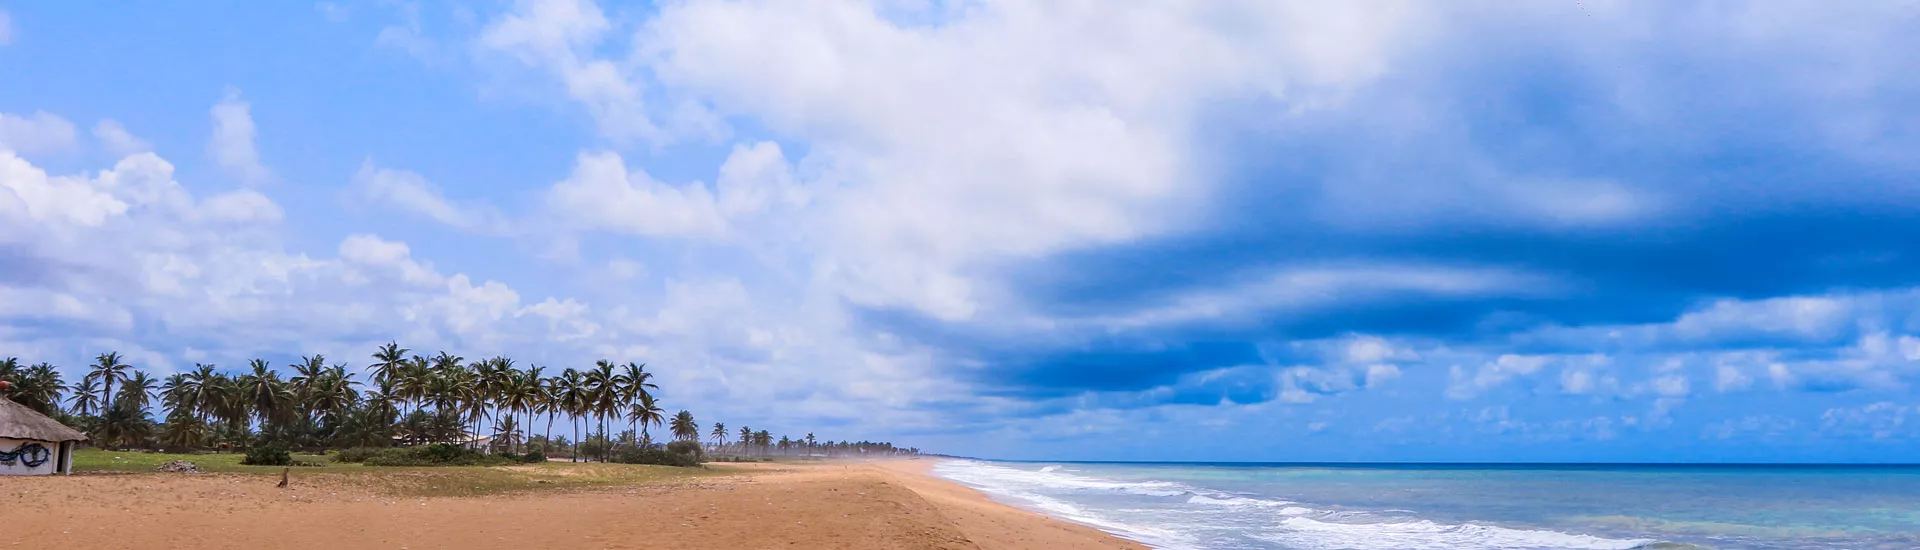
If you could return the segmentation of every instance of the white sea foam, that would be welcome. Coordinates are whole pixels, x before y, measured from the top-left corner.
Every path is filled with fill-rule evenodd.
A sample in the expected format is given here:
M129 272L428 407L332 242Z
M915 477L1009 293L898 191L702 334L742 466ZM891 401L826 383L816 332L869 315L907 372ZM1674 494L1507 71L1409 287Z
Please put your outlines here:
M1653 542L1649 540L1614 539L1544 530L1531 530L1472 524L1444 524L1426 520L1373 523L1346 523L1328 522L1302 517L1292 517L1282 521L1279 529L1253 537L1283 544L1289 547L1312 549L1392 550L1459 549L1520 550L1559 549L1596 550L1625 550Z
M944 462L934 468L937 475L971 484L986 486L1006 486L1056 490L1074 490L1124 493L1148 496L1170 497L1185 494L1195 488L1183 484L1160 481L1131 482L1105 479L1062 472L1051 466L1035 471L1023 470L978 462L953 460Z
M945 461L934 467L934 473L976 488L1006 502L1101 529L1157 548L1174 549L1219 547L1384 550L1467 549L1506 550L1626 550L1654 541L1606 538L1544 530L1528 530L1471 523L1449 524L1410 517L1414 512L1397 510L1318 509L1285 500L1219 491L1182 483L1158 480L1132 481L1099 477L1052 466L1029 469L976 461Z
M1062 472L1056 467L1047 467L1037 471L1028 471L971 461L949 460L935 466L934 474L975 487L989 494L1065 519L1092 526L1158 548L1176 549L1197 548L1189 537L1173 529L1127 522L1044 493L1056 491L1072 492L1121 493L1148 496L1175 496L1186 493L1187 486L1165 482L1132 483L1081 476Z
M1259 508L1282 507L1293 503L1288 501L1272 500L1216 494L1194 494L1186 502L1190 504L1229 507L1248 507Z

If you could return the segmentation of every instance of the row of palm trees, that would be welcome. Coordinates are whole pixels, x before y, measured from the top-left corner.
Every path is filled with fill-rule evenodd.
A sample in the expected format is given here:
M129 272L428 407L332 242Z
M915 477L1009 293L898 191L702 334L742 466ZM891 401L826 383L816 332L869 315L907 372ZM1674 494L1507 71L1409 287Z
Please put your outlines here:
M771 455L776 448L781 455L824 456L832 457L851 456L878 456L902 454L919 454L918 448L896 448L892 443L860 441L820 442L813 433L808 433L802 438L783 436L774 441L767 430L754 431L751 427L742 426L739 431L733 445L729 445L729 433L724 423L715 422L709 434L713 451L722 453L730 451L743 455ZM691 415L683 411L690 432L697 436L698 427L692 423ZM680 426L675 424L676 439L681 438Z
M118 353L100 354L79 381L66 385L56 367L46 363L23 367L15 358L0 360L0 379L15 382L5 397L88 431L101 445L134 446L148 442L191 448L246 446L263 439L306 448L334 448L476 441L485 427L491 427L491 445L511 452L535 446L554 453L571 442L577 458L583 442L603 460L619 445L652 445L651 428L667 426L674 440L699 443L701 431L691 412L683 410L668 418L656 398L655 376L643 363L598 361L591 368L562 370L549 376L543 366L518 367L509 357L470 360L444 352L425 357L391 342L378 348L363 372L314 354L288 366L287 376L264 360L253 360L240 372L224 372L206 363L159 380L127 364ZM803 439L783 437L773 442L767 432L742 428L738 445L727 446L725 424L715 422L713 451L771 455L773 450L841 455L909 452L885 443L820 443L810 433ZM574 437L554 436L553 422L564 417ZM165 421L156 425L147 415L157 396ZM623 420L629 429L616 438L608 434Z

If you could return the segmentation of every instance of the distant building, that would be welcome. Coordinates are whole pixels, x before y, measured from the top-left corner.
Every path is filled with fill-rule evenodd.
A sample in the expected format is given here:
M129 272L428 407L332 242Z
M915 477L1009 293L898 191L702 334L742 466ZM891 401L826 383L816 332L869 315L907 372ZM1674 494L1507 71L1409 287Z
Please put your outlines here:
M469 450L485 452L490 450L494 439L492 436L479 436L477 437L471 437L460 444L464 447Z
M72 452L77 443L87 440L87 436L23 405L18 404L4 397L0 397L0 475L32 475L69 474L72 466Z

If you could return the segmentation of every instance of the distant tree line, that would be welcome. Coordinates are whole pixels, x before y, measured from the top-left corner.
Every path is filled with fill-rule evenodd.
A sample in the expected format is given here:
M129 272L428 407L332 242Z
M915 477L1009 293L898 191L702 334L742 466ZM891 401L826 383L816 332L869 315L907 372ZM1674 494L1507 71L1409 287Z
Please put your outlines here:
M549 377L542 366L518 367L511 358L497 357L470 361L443 351L431 356L414 355L396 343L387 343L372 354L372 362L359 371L316 354L288 366L285 376L265 360L252 360L244 371L226 372L206 363L159 380L127 364L119 353L100 354L79 381L68 384L51 363L23 366L17 358L0 359L0 379L13 382L1 395L89 434L96 445L127 448L234 449L269 443L310 450L438 443L474 443L484 435L491 450L514 452L537 450L550 454L605 460L622 448L655 446L650 428L666 427L674 440L700 449L701 428L689 410L666 416L653 393L660 388L644 363L601 361L586 369L567 368ZM878 456L919 453L890 443L817 441L811 432L802 439L743 428L731 443L724 423L715 422L709 452L759 456ZM164 420L155 422L149 411L157 404ZM552 432L558 420L573 436ZM623 423L628 429L610 436Z

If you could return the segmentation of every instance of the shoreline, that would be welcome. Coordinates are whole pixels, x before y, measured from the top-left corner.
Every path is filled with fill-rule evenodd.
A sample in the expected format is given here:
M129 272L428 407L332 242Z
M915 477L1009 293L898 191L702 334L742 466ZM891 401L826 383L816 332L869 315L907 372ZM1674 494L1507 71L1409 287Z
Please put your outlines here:
M1141 545L1094 528L994 502L976 490L929 473L937 459L711 465L710 470L633 483L569 487L556 477L596 474L597 469L546 465L489 468L488 475L539 475L556 482L533 490L465 496L438 496L470 476L446 476L447 469L369 470L363 473L303 473L295 468L290 488L278 490L279 473L168 474L164 473L93 473L62 477L0 477L0 495L21 504L8 509L8 531L16 540L53 542L87 548L330 548L353 547L416 548L683 548L1011 549L1015 548L1144 549Z
M942 458L876 461L870 464L874 467L896 474L909 488L938 507L982 548L1089 548L1147 550L1148 546L1087 525L1061 519L994 501L986 494L960 483L934 475L931 470Z

